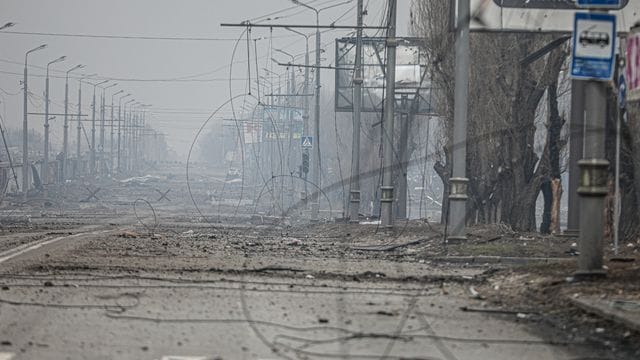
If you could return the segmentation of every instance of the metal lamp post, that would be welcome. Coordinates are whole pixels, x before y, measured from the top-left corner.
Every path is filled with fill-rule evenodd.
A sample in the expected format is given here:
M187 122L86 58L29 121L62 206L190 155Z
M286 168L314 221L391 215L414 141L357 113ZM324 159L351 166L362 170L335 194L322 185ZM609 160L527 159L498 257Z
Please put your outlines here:
M122 150L122 158L123 158L122 162L124 165L124 170L128 170L128 147L129 135L127 130L130 125L130 121L127 121L127 113L126 109L127 105L135 102L135 99L130 99L129 101L125 102L123 112L123 122L124 132L122 142L123 143ZM129 116L131 116L131 108L129 111Z
M90 160L90 174L95 176L96 168L96 141L95 137L96 129L96 87L103 84L108 82L110 80L104 80L93 85L92 115L91 139Z
M113 169L114 163L113 158L114 160L114 134L115 126L114 121L115 123L114 112L114 97L124 92L124 90L120 90L117 92L111 95L111 113L110 120L111 118L110 131L110 140L109 145L110 143L109 164L109 171L112 176L114 172Z
M25 52L24 74L23 85L24 85L23 110L23 142L22 167L23 197L26 202L29 186L29 177L28 173L29 169L28 156L28 89L28 72L27 68L28 56L30 53L44 49L48 45L44 44Z
M45 105L44 138L44 156L42 170L42 181L44 185L48 184L49 166L49 101L49 68L52 64L64 61L66 58L66 56L62 56L47 63L46 69L45 92Z
M106 167L104 156L105 134L105 115L106 99L105 101L106 90L113 87L118 85L118 82L110 85L103 88L101 100L101 109L99 143L99 170L102 175L105 171L105 165Z
M119 98L118 122L118 126L117 147L117 172L120 173L121 171L121 132L123 120L124 115L122 111L122 100L132 95L129 93Z
M63 156L62 175L62 179L66 180L67 175L68 145L68 127L69 129L68 120L68 114L69 92L69 74L73 71L84 68L84 65L79 64L72 68L66 72L65 85L64 119L63 144Z
M311 165L312 182L319 188L321 188L320 179L320 137L320 94L321 82L320 69L321 37L320 30L318 26L316 30L316 39L315 80L316 80L315 93L314 124L314 129L313 134L315 138L314 154L311 158L312 167ZM318 220L319 204L319 194L315 191L312 197L311 220ZM295 4L305 7L315 12L316 16L316 25L319 26L319 18L320 10L303 3L297 0L290 0Z
M82 96L82 83L84 79L93 77L97 75L96 73L88 75L84 75L79 79L78 98L78 102L77 125L77 152L76 169L79 165L81 160L81 147L82 123L81 118L82 112L81 114Z
M304 74L303 97L303 105L304 109L303 118L303 136L309 136L309 101L308 97L309 77L309 36L303 33L291 28L285 28L288 30L305 38L305 69ZM304 194L305 200L307 199L308 189L308 185L305 180L304 185ZM303 149L304 155L309 159L309 149ZM306 180L308 177L308 173L303 171L302 177Z

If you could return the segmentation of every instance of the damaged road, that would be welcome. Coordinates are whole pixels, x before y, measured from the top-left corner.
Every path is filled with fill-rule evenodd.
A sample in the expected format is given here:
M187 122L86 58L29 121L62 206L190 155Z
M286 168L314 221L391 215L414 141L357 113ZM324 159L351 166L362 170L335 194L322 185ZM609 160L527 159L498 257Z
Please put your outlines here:
M515 296L500 280L514 266L505 262L462 261L469 256L497 257L536 256L558 263L571 261L566 240L552 238L536 239L495 229L478 229L469 234L471 251L462 246L443 246L442 227L422 221L407 222L392 232L384 232L375 224L349 224L326 221L312 224L294 217L275 216L253 206L217 205L206 200L208 187L193 187L201 212L192 208L179 180L158 176L156 182L102 182L100 200L67 202L54 212L40 202L18 209L4 203L0 241L0 359L327 359L336 358L373 359L635 359L634 346L600 342L595 338L580 335L580 331L569 332L549 322L544 308ZM171 201L159 199L157 189L173 189ZM510 282L511 288L518 289L518 282Z

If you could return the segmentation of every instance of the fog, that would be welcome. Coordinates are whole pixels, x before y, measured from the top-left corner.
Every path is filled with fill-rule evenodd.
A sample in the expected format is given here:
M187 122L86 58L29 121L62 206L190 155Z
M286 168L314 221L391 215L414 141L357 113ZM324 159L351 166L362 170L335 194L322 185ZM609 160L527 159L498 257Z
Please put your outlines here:
M48 47L29 56L29 90L32 94L29 106L29 112L44 112L44 65L64 54L67 60L50 66L51 113L62 113L64 98L64 73L78 63L85 65L84 74L98 74L95 79L113 79L118 85L106 91L109 106L111 94L121 89L141 103L152 105L147 124L166 134L169 145L183 160L198 128L213 110L229 98L229 67L232 51L243 28L222 28L219 23L237 23L253 19L266 24L265 15L273 12L271 23L306 24L315 23L315 15L286 0L249 0L227 1L187 0L88 1L82 0L41 1L31 0L1 0L0 5L1 23L14 22L15 26L0 32L0 96L2 116L7 127L21 130L22 114L21 82L25 51L45 43ZM257 51L261 69L272 65L268 54L270 45L298 56L304 53L304 38L282 29L255 29L250 36L257 40ZM231 77L232 92L236 94L244 92L247 84L246 37L239 43L235 60L238 65ZM347 4L321 12L321 24L328 24L339 18L336 24L355 25L355 0ZM201 40L161 40L32 35L18 34L25 32L82 35L196 38ZM337 30L323 33L324 65L333 64L334 38L346 35L349 31ZM379 25L385 1L375 0L366 2L369 15L364 18L367 25ZM58 116L51 124L51 142L54 153L60 151L62 140L62 117ZM409 0L401 0L398 12L399 34L408 34ZM29 116L29 128L43 133L43 116ZM84 85L83 112L90 114L91 86ZM70 81L70 101L74 107L77 100L77 81ZM323 86L332 86L333 76L325 71ZM312 5L320 7L340 2L312 1ZM290 61L288 57L276 52L272 56L283 62ZM285 74L285 68L274 65L274 72ZM229 110L225 109L219 116L229 116ZM304 29L306 33L313 34L314 29ZM251 75L255 83L255 66ZM309 46L314 49L313 35ZM296 58L302 64L304 55Z

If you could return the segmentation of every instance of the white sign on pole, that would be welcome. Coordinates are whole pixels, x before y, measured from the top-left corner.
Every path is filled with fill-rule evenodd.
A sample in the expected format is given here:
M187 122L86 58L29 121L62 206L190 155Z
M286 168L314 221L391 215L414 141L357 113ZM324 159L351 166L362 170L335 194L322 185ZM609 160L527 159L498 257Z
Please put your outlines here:
M576 13L575 16L573 38L573 53L571 71L572 78L582 79L601 80L607 81L612 78L614 70L615 47L616 37L616 16L611 14L597 13Z
M307 149L313 148L313 137L309 136L305 136L301 137L301 144L302 148Z

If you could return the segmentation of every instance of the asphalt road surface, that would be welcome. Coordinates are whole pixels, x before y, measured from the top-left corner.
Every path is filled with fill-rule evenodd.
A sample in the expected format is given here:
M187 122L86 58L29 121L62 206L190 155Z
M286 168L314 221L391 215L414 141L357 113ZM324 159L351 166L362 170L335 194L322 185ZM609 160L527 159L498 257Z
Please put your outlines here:
M468 292L484 269L439 266L422 262L399 262L394 260L323 256L317 253L287 254L272 248L255 249L255 243L246 243L246 237L256 240L256 227L230 226L216 235L207 234L206 227L184 232L185 224L170 236L146 236L110 220L100 224L74 226L63 235L61 231L3 251L0 255L0 359L350 359L564 359L607 358L596 346L553 332L531 319L535 314L513 312L497 313L465 311L461 308L490 310L481 300L471 299ZM173 253L169 238L176 238L182 255ZM207 243L216 243L227 251L206 250ZM2 236L0 243L8 242L14 236ZM243 242L236 251L228 245Z

